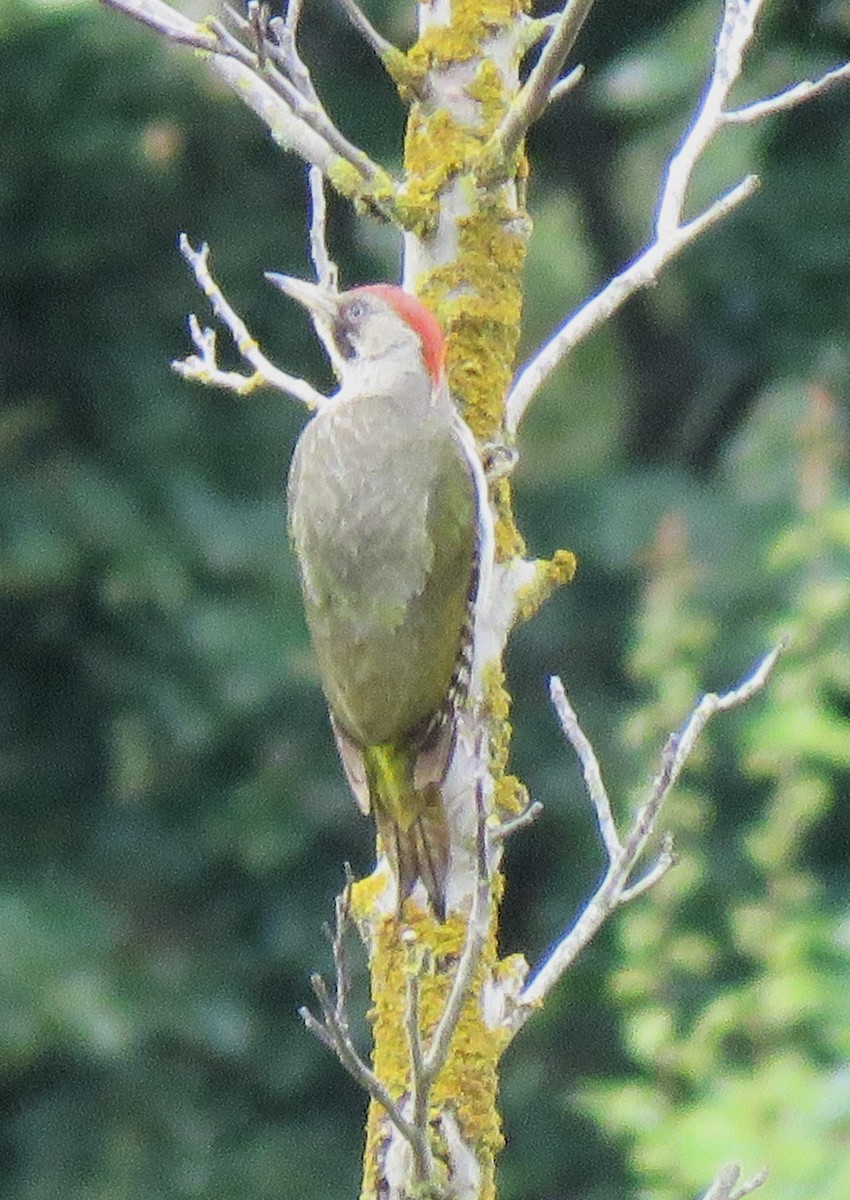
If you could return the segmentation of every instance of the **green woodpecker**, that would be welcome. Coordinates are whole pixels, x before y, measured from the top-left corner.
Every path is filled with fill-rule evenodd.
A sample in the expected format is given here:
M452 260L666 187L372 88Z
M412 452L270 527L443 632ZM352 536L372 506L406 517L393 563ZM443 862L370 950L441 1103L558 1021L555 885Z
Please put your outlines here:
M288 526L298 561L307 619L341 760L351 789L364 812L374 812L381 846L397 880L399 905L420 879L437 916L444 918L450 842L442 786L455 744L459 705L468 685L473 610L491 550L486 487L471 433L455 409L445 381L445 341L435 316L400 288L380 283L337 294L290 277L270 275L270 280L311 312L334 361L341 385L309 421L295 448L288 483Z

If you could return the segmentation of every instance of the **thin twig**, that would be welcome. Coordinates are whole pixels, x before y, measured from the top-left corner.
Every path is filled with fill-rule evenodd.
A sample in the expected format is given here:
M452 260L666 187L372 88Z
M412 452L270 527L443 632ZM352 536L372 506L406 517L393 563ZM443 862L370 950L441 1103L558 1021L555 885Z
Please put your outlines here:
M421 1032L420 976L423 967L422 954L418 947L412 947L406 977L406 989L405 1022L412 1068L414 1124L421 1125L417 1120L417 1109L421 1107L424 1094L426 1113L427 1111L427 1090L421 1087L424 1076L424 1062Z
M502 167L507 167L530 127L546 108L559 75L595 0L567 0L549 38L528 78L510 105L500 126L494 131L483 151L482 159L487 171L487 164L495 163Z
M675 864L676 860L673 851L673 837L669 833L664 836L661 850L655 862L642 877L629 886L624 888L617 903L621 906L633 901L656 885Z
M312 77L297 48L297 28L301 10L300 0L296 3L292 3L288 6L285 19L278 17L272 18L269 23L269 29L273 39L273 49L269 49L276 62L292 80L300 92L314 103L319 105L319 98L312 80Z
M602 839L610 859L617 859L623 851L613 816L609 797L603 781L599 764L591 744L581 728L574 710L567 697L562 682L558 676L550 678L550 696L563 732L575 751L580 761L588 794L594 806Z
M636 259L562 324L551 337L518 372L506 404L506 427L509 436L513 436L526 409L551 373L582 340L613 316L634 292L655 283L666 266L708 228L718 222L754 193L759 180L750 175L692 220L684 222L687 199L695 167L714 138L725 126L754 122L793 107L850 78L850 63L836 68L815 81L804 81L776 95L734 111L725 108L732 88L742 73L744 54L754 34L756 22L765 0L725 0L710 79L691 124L669 161L659 191L656 220L652 240ZM556 31L522 92L528 88L557 36Z
M249 23L253 32L258 64L261 71L265 70L266 60L266 47L269 15L268 10L260 0L248 0L247 9Z
M318 282L326 290L333 293L338 292L338 268L329 255L326 239L326 204L323 178L320 172L311 168L308 177L310 201L309 250ZM345 363L330 326L319 312L311 312L310 317L316 336L322 345L337 378L342 378ZM274 282L274 274L265 274Z
M745 703L765 687L780 655L786 647L788 641L784 638L763 658L755 670L736 688L722 694L710 693L703 696L695 709L680 729L669 739L663 755L661 769L652 786L653 794L667 793L675 783L696 742L709 720L715 713L737 707Z
M699 735L712 715L743 704L764 687L785 644L781 642L763 658L752 673L737 687L723 694L708 694L702 698L680 730L669 739L662 755L661 766L651 785L647 799L639 806L626 837L618 854L611 855L602 881L571 928L560 940L536 969L523 989L510 1023L511 1034L518 1032L615 909L625 902L642 894L662 877L673 863L669 845L665 844L659 857L644 877L629 887L629 880L653 832L661 809ZM584 764L589 787L597 788L596 778L601 776L592 747L583 734L577 739L569 721L565 731L573 746L578 741L582 748L578 753ZM600 826L608 811L597 795L592 797Z
M376 30L355 0L339 0L340 5L354 28L357 30L374 51L377 56L383 61L386 55L394 49L393 45Z
M543 384L571 350L612 317L634 293L657 282L663 268L711 226L722 220L735 208L753 195L759 185L758 177L750 175L715 202L702 214L677 230L664 242L653 241L632 263L608 282L600 291L573 314L521 369L514 382L506 404L505 426L509 436L513 436L528 406Z
M310 253L318 282L327 291L334 292L338 291L338 269L336 264L331 258L328 250L326 231L326 201L323 176L317 168L310 166L308 173L310 200L310 230L309 235Z
M750 1180L746 1181L733 1191L730 1200L743 1200L744 1197L749 1195L762 1186L768 1177L768 1170L765 1167Z
M548 100L550 105L555 103L574 90L584 77L585 73L585 65L579 64L566 75L555 83L550 90Z
M297 31L303 6L303 0L291 0L286 4L285 23L286 27L295 38Z
M336 1054L336 1044L328 1031L325 1027L312 1013L306 1006L301 1006L297 1011L308 1030L312 1033L332 1052Z
M246 376L236 372L225 372L218 368L215 351L215 333L209 329L202 330L193 314L189 319L190 332L199 354L173 362L171 367L184 378L228 388L243 395L265 384L291 396L312 409L318 407L327 399L303 379L289 375L275 367L262 353L243 321L225 299L208 267L209 247L205 242L198 250L193 249L185 234L181 233L179 239L180 251L191 267L197 282L209 301L214 313L227 328L241 355L254 370L254 375Z
M543 811L543 804L538 801L532 801L525 810L515 817L511 818L488 830L489 841L492 846L504 841L518 831L531 825Z
M341 1027L348 1031L347 1002L350 990L350 977L345 949L346 936L350 923L351 880L346 883L341 894L336 897L335 906L335 921L334 930L330 938L335 971L335 1011Z
M411 1147L413 1152L414 1174L419 1183L429 1181L433 1175L433 1163L428 1134L428 1124L430 1089L431 1082L425 1065L421 1032L420 980L424 964L422 951L416 946L411 944L406 983L405 1025L407 1036L411 1069L410 1100L411 1122L417 1136ZM409 936L416 939L411 930Z
M324 1024L318 1021L304 1006L298 1011L307 1027L327 1046L332 1050L343 1066L360 1086L378 1103L385 1109L390 1120L413 1148L417 1139L417 1131L407 1119L382 1082L360 1057L346 1032L338 1023L335 1010L321 976L313 975L310 981L323 1012Z
M850 80L850 62L840 67L834 68L815 80L805 80L775 95L735 110L725 112L725 121L729 124L747 124L756 122L776 113L789 110L822 94L838 83Z
M265 377L258 372L248 375L235 371L227 371L218 367L217 356L217 335L214 328L200 326L196 314L190 313L187 319L189 334L198 352L182 360L173 360L170 365L176 373L187 379L232 391L238 395L245 396L266 385Z
M763 1185L768 1173L763 1170L750 1180L737 1187L740 1176L740 1168L734 1164L730 1164L721 1170L705 1194L702 1200L741 1200Z

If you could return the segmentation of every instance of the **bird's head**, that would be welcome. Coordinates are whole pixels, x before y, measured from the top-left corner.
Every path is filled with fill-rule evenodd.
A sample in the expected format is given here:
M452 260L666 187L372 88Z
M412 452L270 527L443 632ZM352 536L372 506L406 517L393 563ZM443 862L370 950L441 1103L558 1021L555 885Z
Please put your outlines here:
M319 327L343 384L353 373L390 379L419 371L426 372L435 390L443 383L446 350L444 336L436 317L414 297L399 287L387 284L373 284L337 293L299 279L267 272L267 278L308 310Z

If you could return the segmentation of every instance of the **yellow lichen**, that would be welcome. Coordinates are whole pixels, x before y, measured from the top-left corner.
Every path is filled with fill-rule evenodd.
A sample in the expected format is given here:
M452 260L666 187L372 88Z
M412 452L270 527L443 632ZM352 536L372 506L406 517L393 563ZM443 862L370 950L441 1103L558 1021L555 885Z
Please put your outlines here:
M328 175L329 181L336 190L344 197L353 197L357 195L362 187L362 177L359 171L347 161L341 158L336 158L332 163Z
M495 529L495 545L497 562L507 562L514 558L525 556L525 542L516 525L511 502L511 489L509 479L498 480L492 496L496 516Z
M395 186L390 175L383 171L378 171L373 178L367 183L356 167L340 156L333 160L327 173L327 177L332 186L343 196L353 203L357 210L386 217L395 213Z
M413 60L409 55L394 46L389 46L382 56L381 60L387 73L395 84L403 100L409 100L415 95L425 75L425 71L420 62Z
M425 1048L443 1012L466 937L465 920L453 915L442 925L408 900L403 907L404 938L400 937L402 926L395 917L386 917L374 926L372 965L372 1009L369 1016L374 1028L374 1069L394 1098L399 1100L409 1087L410 1056L405 1020L411 971L415 970L419 991L420 1033ZM475 1151L483 1174L482 1198L493 1197L494 1158L504 1142L496 1109L497 1063L505 1042L484 1024L481 989L497 968L495 928L491 930L458 1024L445 1065L436 1080L431 1097L431 1118L451 1109L465 1142ZM362 1196L371 1200L378 1194L377 1163L386 1133L383 1109L372 1102L367 1121L367 1148ZM436 1135L431 1149L443 1171L448 1172L445 1143Z
M448 339L447 372L450 386L475 436L483 441L496 438L502 423L504 398L513 374L521 314L520 273L525 257L529 224L498 195L458 222L458 258L451 264L439 267L417 282L417 290L424 301L440 313Z
M505 674L501 663L496 659L484 666L483 675L483 704L490 728L490 756L491 772L497 784L504 774L507 764L512 730L509 721L511 698L505 684Z
M247 376L238 388L238 394L242 396L246 396L263 387L268 386L268 381L261 372L255 371L251 376Z
M408 121L405 138L405 156L406 178L397 200L399 215L404 227L420 236L427 236L438 214L437 199L441 191L451 179L469 169L481 151L482 135L478 130L463 126L442 108L427 116L420 104L413 104Z
M515 990L519 990L526 978L529 969L529 965L523 954L512 954L501 960L496 966L495 977L498 981L512 984Z
M484 59L479 66L474 80L466 89L469 96L480 103L480 116L484 127L488 132L494 128L502 118L507 107L507 98L502 74L496 65L490 59Z
M501 816L508 817L515 816L525 811L529 803L528 789L515 775L505 774L496 781L494 792L494 807Z
M350 892L350 909L352 917L356 922L371 921L378 907L378 903L385 893L388 885L388 878L386 866L381 866L365 877L352 884Z
M557 587L569 583L574 577L577 565L576 557L571 551L562 549L555 552L551 560L539 560L536 564L535 578L521 589L518 598L517 611L520 619L526 620L531 618Z
M500 30L513 25L517 16L531 5L524 0L453 0L450 25L434 25L427 29L407 54L412 69L424 75L427 71L470 60L480 55L483 42Z

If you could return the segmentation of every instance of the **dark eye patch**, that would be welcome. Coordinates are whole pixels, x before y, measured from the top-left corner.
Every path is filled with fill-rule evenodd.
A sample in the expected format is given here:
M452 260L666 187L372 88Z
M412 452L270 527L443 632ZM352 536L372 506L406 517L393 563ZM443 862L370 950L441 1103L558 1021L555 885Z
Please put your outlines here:
M350 301L342 309L333 330L334 343L341 357L345 359L352 359L356 353L355 340L358 329L367 311L367 306L362 299L358 298Z
M350 328L345 325L340 321L333 327L333 340L336 348L341 357L347 360L353 358L356 352L355 347Z

